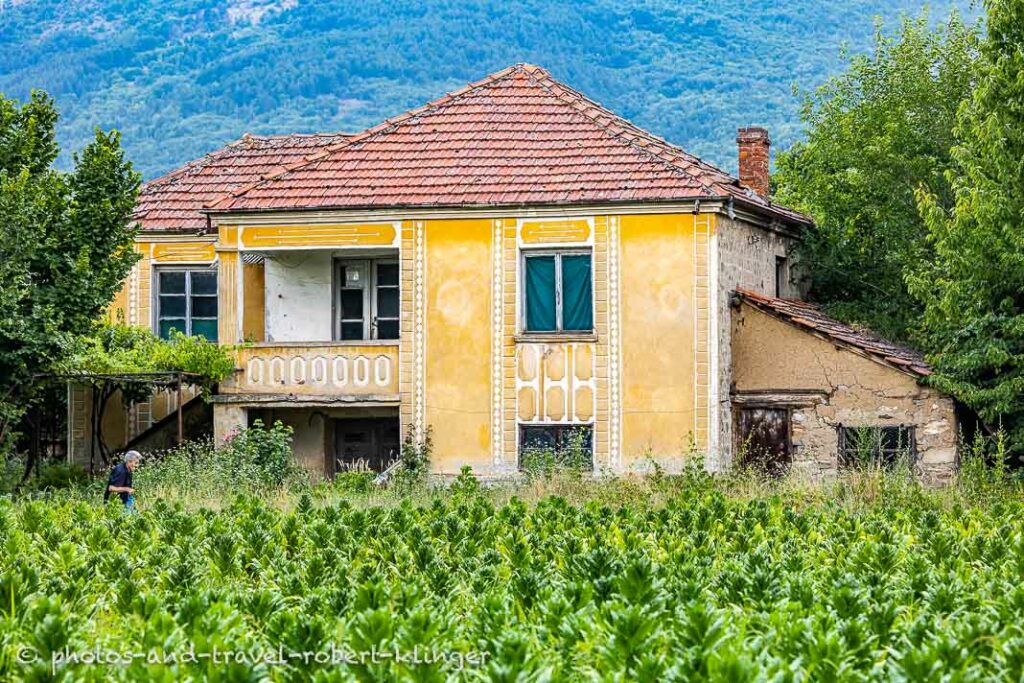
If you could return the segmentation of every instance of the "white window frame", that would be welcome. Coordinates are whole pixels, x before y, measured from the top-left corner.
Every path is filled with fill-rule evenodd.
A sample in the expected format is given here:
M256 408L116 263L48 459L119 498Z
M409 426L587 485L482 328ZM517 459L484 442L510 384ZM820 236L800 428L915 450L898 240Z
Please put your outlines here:
M593 335L596 329L596 274L594 268L593 250L587 246L583 248L536 248L520 250L519 276L520 288L520 329L524 335ZM588 330L563 330L563 301L562 256L580 256L588 256L591 261L591 313L592 327ZM528 258L540 256L555 256L555 300L556 330L529 330L527 325L528 315L528 307L526 277L526 263Z
M397 290L399 294L399 316L382 318L386 321L397 321L401 326L401 281L400 262L397 256L388 256L384 257L339 257L334 259L333 334L335 341L371 341L378 340L380 318L377 309L378 265L399 265L399 281L397 285L385 285L384 288ZM363 334L361 340L342 340L342 309L341 294L344 283L341 269L347 265L363 265L369 281L363 289ZM382 340L397 342L399 338Z
M153 273L155 285L152 289L152 308L154 312L152 320L154 334L159 337L160 333L161 307L160 301L161 293L161 273L185 273L185 291L184 295L186 306L184 318L186 326L184 333L188 336L193 336L192 325L193 320L192 309L192 273L211 273L215 276L218 287L213 295L200 294L196 296L214 297L217 301L217 312L214 318L204 317L197 318L201 320L212 320L219 325L220 309L219 274L218 270L215 266L207 265L162 265L154 267ZM176 293L169 296L178 296Z

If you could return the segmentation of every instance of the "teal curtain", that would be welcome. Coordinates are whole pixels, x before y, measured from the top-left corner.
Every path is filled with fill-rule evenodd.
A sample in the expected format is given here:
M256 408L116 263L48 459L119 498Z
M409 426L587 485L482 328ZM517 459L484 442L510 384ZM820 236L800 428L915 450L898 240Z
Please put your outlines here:
M526 283L526 331L556 331L555 264L555 256L533 256L525 259Z
M591 331L593 327L592 278L592 264L590 255L563 255L562 260L562 300L563 329L567 331Z

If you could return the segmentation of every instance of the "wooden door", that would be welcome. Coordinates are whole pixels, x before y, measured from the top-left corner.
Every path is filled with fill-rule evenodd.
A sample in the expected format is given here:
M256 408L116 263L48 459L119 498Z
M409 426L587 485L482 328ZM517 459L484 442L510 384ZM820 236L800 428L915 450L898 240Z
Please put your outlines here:
M370 419L340 419L335 421L335 472L354 469L367 469L378 472L383 471L400 455L400 442L398 420L391 418L372 418Z
M791 461L790 421L788 408L741 408L738 413L738 451L742 463L771 476L779 476L785 473Z

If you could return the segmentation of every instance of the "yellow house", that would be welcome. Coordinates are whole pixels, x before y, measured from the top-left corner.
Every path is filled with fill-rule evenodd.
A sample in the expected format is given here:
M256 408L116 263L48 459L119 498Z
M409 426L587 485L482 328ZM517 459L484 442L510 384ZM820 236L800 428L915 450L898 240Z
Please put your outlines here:
M796 296L789 273L789 253L809 219L772 202L767 194L768 136L762 129L741 129L739 180L638 128L530 65L516 65L355 135L250 136L147 185L138 207L141 260L114 305L130 322L164 333L173 328L244 346L238 353L238 372L213 398L214 430L218 440L258 418L292 425L297 458L325 475L361 462L379 469L394 457L405 434L419 440L432 428L434 471L448 475L467 465L480 475L499 476L519 471L521 450L534 444L560 448L574 436L590 451L596 471L628 472L659 465L677 470L688 455L701 454L712 468L727 465L736 446L730 297L738 288L772 297ZM173 408L173 397L158 398L130 414L124 437L129 440Z

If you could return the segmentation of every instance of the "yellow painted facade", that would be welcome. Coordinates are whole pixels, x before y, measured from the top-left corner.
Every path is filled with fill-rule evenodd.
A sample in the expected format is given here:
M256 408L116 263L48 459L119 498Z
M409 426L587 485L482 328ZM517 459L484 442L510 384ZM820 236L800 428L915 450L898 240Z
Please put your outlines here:
M620 472L644 467L649 456L663 463L709 443L710 418L713 213L649 214L365 221L322 224L220 225L215 233L189 240L138 242L142 259L113 304L130 324L152 327L153 273L161 265L217 265L219 298L218 329L221 344L249 343L237 352L239 371L221 390L225 402L215 406L220 431L245 418L246 409L272 404L275 409L323 404L336 412L348 404L392 410L404 433L419 438L432 427L434 470L451 475L467 464L483 475L516 472L522 426L581 425L592 427L595 470ZM279 341L270 262L284 250L328 254L335 259L394 255L400 271L400 340L360 344L327 338ZM523 331L522 255L533 250L572 249L592 254L593 330L585 333L527 334ZM323 285L324 315L332 315L335 283Z

